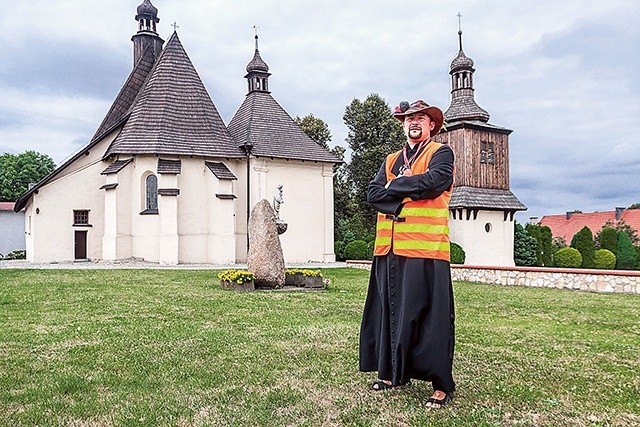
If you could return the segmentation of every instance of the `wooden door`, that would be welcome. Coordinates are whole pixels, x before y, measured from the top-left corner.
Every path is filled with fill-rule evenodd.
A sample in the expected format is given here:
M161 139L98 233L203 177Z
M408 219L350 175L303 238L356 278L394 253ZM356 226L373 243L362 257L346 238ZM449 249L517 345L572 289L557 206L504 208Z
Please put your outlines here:
M83 259L87 259L87 231L75 231L75 260Z

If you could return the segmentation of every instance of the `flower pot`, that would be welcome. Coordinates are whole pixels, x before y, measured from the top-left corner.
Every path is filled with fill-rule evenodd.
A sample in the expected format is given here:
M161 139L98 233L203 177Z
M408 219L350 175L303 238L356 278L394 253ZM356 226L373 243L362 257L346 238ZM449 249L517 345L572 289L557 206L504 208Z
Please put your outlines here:
M292 286L312 288L322 288L323 284L322 277L318 276L306 276L300 273L291 274L287 273L285 283L288 286Z
M221 280L220 283L222 289L237 291L244 292L255 291L255 286L253 280L247 281L239 285L236 281L231 281Z

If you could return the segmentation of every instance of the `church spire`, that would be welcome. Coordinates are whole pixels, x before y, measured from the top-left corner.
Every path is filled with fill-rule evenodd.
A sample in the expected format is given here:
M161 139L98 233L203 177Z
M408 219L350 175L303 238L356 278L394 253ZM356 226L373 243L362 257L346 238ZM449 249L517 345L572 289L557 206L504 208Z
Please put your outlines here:
M134 45L134 67L143 55L146 48L150 46L153 51L155 58L159 56L164 42L157 33L156 26L159 21L157 16L158 10L152 5L150 0L145 0L137 7L135 19L138 23L138 31L132 38Z
M255 35L255 50L253 58L246 67L247 75L244 75L248 82L248 93L257 92L269 92L268 87L268 78L271 74L268 72L269 68L267 64L261 58L258 47L258 40L257 27L254 25Z
M473 67L474 61L465 55L462 46L461 14L458 12L459 26L459 50L458 54L451 63L450 67L450 71L452 87L451 93L452 97L449 107L444 114L448 123L466 120L488 122L490 116L488 112L478 106L474 98L473 75L475 71Z

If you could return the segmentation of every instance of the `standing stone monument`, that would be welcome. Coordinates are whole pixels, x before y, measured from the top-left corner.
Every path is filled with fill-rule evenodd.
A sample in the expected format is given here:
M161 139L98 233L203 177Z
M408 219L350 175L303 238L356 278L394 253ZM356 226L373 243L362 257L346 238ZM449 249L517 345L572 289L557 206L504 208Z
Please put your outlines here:
M274 211L268 200L264 199L255 205L251 212L248 231L249 239L249 247L247 263L248 268L255 276L255 287L279 288L284 286L285 282L285 266L283 254L277 231L276 218Z

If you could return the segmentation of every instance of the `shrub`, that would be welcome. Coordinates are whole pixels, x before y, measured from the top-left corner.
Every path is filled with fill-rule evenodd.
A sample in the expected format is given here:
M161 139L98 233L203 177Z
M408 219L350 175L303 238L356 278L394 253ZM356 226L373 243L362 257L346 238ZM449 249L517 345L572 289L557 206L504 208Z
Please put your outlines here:
M586 226L585 226L574 235L570 246L578 250L582 256L582 263L581 267L586 268L595 268L595 244L591 230Z
M618 235L617 256L616 269L623 270L635 270L638 260L638 254L635 249L628 234L622 230Z
M334 242L334 252L337 260L343 260L345 259L344 255L344 251L345 245L343 241L338 241Z
M347 244L344 250L344 255L345 259L356 260L364 260L372 258L372 254L370 254L369 248L366 242L362 240L356 240L348 244Z
M568 268L579 268L582 264L582 256L578 250L574 248L570 247L566 247L558 250L554 256L554 260L555 266L559 267Z
M454 264L464 264L466 257L466 255L464 251L461 246L455 243L451 242L451 249L450 247L451 255L451 263Z
M4 258L6 260L13 260L26 259L26 251L24 250L16 250L7 254Z
M617 254L617 250L618 232L614 228L610 227L603 227L598 235L599 245L600 249L606 249L610 251L615 255Z
M616 264L616 255L611 252L610 250L606 249L600 249L595 252L595 268L600 269L614 269Z

